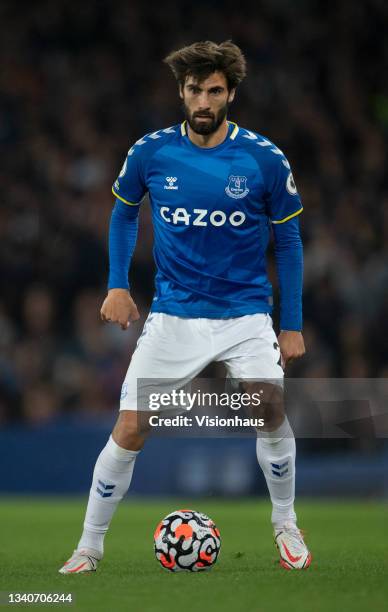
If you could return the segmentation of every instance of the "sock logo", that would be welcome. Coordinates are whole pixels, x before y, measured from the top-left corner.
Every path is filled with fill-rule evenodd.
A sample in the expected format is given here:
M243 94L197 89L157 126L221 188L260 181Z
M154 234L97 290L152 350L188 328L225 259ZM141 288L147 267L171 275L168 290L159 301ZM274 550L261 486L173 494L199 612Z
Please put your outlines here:
M116 485L112 485L106 484L100 480L98 480L98 484L96 488L97 493L99 493L103 498L110 497L111 497L113 493L113 489L114 489Z
M272 473L276 476L281 477L288 473L288 460L286 460L286 461L280 464L273 463L271 462Z

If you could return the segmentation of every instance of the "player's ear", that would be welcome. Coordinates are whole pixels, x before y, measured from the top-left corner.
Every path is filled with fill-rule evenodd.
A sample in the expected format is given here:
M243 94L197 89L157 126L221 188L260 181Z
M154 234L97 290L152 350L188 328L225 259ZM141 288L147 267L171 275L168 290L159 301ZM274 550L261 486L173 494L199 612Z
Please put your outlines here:
M182 100L183 98L183 87L181 83L179 83L179 95Z
M229 103L233 102L235 95L236 89L234 88L235 89L231 89L229 93L228 100Z

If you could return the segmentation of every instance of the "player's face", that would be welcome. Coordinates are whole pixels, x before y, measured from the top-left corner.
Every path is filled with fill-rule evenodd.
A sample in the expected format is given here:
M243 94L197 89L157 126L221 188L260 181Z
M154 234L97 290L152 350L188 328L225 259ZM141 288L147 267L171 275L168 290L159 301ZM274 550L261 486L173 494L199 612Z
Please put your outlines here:
M199 82L192 76L187 77L184 85L180 90L180 96L183 102L186 118L192 130L198 134L203 135L208 135L214 133L223 122L227 114L228 106L234 99L235 90L228 91L226 76L220 72L214 72L204 80Z

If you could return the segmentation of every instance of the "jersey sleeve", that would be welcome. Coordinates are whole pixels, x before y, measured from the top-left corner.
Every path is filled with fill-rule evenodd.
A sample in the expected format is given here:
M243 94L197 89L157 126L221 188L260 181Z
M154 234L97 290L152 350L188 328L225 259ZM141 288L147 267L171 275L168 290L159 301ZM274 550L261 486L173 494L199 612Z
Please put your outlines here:
M284 156L279 149L275 147L267 151L267 160L265 166L266 197L268 214L271 222L275 224L283 223L300 214L303 209L302 203L295 184L289 162ZM277 153L273 153L274 149Z
M112 189L113 194L121 201L129 205L139 205L147 190L145 182L144 160L144 156L141 145L145 142L141 138L129 149L128 153L118 177L114 183Z

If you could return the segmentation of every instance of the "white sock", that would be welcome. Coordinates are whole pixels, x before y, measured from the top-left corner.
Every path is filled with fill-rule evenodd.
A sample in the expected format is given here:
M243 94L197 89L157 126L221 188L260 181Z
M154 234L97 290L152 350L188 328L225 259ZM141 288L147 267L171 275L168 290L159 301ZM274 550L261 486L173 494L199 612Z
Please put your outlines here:
M295 439L291 427L286 417L281 426L275 431L262 434L257 439L256 449L258 462L263 471L266 480L272 503L272 523L276 529L282 527L286 521L296 522L296 515L294 509L295 487L295 460L296 450Z
M108 529L114 513L119 503L128 490L131 480L136 457L139 452L124 449L117 445L111 436L97 459L93 475L93 479L88 502L84 524L84 530L78 545L77 549L85 548L94 549L102 558L104 537Z

